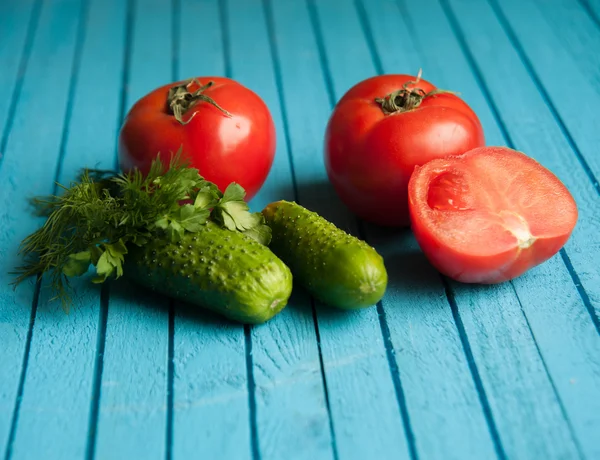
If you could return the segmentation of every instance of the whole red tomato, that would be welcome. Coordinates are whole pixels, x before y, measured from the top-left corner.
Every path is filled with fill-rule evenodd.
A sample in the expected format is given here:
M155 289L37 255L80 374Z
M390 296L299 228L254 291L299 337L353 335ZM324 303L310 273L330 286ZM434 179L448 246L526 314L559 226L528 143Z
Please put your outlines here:
M555 175L534 160L519 152L503 147L483 147L459 156L435 160L415 169L409 184L410 213L413 232L425 255L440 272L458 281L476 283L496 283L512 279L554 255L566 243L576 223L578 214L576 205L569 191Z
M416 77L405 75L381 75L362 81L349 90L337 104L328 123L325 140L325 163L329 178L341 199L355 214L368 221L387 226L409 226L407 187L409 179L416 165L421 165L433 159L460 154L484 144L484 135L479 119L466 103L453 93L437 90L435 86L420 78L420 74Z
M273 162L275 151L275 127L269 111L262 99L252 91L231 79L219 77L201 77L191 80L178 82L158 88L137 101L126 117L119 136L119 163L124 172L138 167L143 173L147 172L153 159L160 153L162 157L168 156L182 148L183 154L205 179L213 182L223 191L231 181L244 187L247 193L246 199L252 198L264 183Z

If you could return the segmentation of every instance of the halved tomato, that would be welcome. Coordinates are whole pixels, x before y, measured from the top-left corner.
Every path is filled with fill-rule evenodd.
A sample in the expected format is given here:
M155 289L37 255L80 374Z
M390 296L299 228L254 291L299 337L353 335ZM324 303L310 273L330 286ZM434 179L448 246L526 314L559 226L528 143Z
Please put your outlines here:
M415 169L409 183L409 207L412 229L419 244L428 259L440 272L457 281L473 283L498 283L517 277L532 267L545 261L558 252L568 239L576 223L578 214L575 201L565 186L554 174L534 160L520 152L502 147L484 147L474 149L462 155L435 160Z

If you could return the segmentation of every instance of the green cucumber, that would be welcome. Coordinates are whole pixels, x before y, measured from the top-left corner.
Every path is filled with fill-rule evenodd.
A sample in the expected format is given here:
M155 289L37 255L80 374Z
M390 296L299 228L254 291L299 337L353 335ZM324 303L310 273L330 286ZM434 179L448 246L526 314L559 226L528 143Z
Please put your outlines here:
M343 309L358 309L376 304L383 296L387 286L387 274L382 257L368 244L348 234L317 214L293 202L279 201L270 204L262 211L267 223L272 228L272 240L270 244L271 250L289 266L296 280L302 285L316 298L326 304Z
M292 275L288 267L267 248L242 233L224 229L209 221L197 232L184 234L180 241L173 243L160 236L141 247L131 246L125 260L124 274L133 281L174 298L207 308L239 322L257 324L269 320L284 308L290 296L292 287Z

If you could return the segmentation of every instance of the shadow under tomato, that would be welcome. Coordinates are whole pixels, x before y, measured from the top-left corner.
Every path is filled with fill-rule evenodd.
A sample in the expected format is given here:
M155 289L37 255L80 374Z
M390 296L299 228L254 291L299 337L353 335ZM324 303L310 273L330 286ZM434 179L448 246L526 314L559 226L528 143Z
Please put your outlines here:
M439 272L432 266L420 249L410 229L406 228L387 228L365 223L364 227L368 242L382 255L388 274L388 290L392 289L400 292L405 291L443 291L443 286Z

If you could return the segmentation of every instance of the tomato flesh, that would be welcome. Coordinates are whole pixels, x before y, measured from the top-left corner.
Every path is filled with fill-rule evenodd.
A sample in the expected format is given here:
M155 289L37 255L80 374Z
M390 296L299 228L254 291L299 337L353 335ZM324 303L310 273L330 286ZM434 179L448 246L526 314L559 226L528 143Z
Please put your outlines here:
M498 283L514 278L551 257L566 243L576 223L577 207L570 193L554 174L526 155L511 149L500 147L484 147L472 150L463 155L435 160L415 169L409 184L409 204L412 229L418 242L426 256L439 271L457 281L481 283Z

